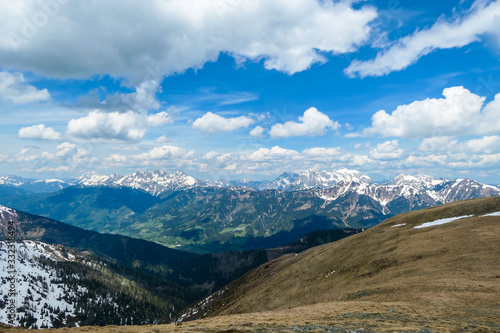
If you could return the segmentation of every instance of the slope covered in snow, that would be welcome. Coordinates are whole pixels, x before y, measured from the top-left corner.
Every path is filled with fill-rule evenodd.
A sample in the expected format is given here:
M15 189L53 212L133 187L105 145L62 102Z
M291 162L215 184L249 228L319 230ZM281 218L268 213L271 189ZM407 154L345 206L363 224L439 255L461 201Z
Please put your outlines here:
M0 241L0 262L5 263L0 266L0 323L29 328L38 328L72 326L155 324L168 322L172 317L178 304L176 299L170 300L169 282L139 271L123 267L97 257L71 250L59 245L51 245L38 241L25 240L16 242ZM156 289L159 282L166 290Z
M2 205L0 205L0 219L5 220L7 220L18 217L18 216L15 210L12 209Z
M57 278L59 274L56 268L47 262L53 263L74 260L75 256L63 251L59 248L44 243L31 241L20 241L15 244L16 258L13 265L2 265L0 272L0 277L2 284L0 291L5 306L0 309L0 322L12 324L29 328L57 327L67 325L75 315L76 310L74 301L86 293L87 289L77 285L73 286L64 283ZM8 263L9 242L1 241L0 246L0 262ZM10 316L11 304L15 305L16 310L12 312L13 317ZM75 326L80 322L73 322ZM72 278L79 279L76 275Z

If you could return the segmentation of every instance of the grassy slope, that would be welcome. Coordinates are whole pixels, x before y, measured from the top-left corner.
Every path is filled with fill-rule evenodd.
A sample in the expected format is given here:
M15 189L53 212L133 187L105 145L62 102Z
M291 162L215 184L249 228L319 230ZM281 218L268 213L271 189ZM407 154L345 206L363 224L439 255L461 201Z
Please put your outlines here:
M500 306L500 217L474 217L438 226L419 229L413 229L416 225L442 218L472 214L479 215L500 210L500 197L454 203L399 215L388 220L376 227L334 243L310 249L296 256L290 255L282 257L249 273L229 287L231 294L212 314L229 314L284 309L323 302L358 300L384 302L415 301L424 304L494 308ZM391 227L405 222L405 226Z

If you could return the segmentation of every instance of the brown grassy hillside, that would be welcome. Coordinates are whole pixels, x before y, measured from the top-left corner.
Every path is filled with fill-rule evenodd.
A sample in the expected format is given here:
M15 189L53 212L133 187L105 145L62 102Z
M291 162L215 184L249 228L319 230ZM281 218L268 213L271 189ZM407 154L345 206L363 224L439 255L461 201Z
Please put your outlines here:
M225 292L211 308L206 319L175 325L132 327L80 328L74 332L257 332L349 332L354 330L368 332L500 332L500 216L480 217L485 214L500 211L500 197L495 197L454 203L398 215L369 230L334 243L316 247L296 255L287 255L257 268L225 288ZM464 215L476 216L437 226L418 229L414 227L433 220Z
M229 286L227 295L209 315L230 314L284 309L323 302L341 301L414 302L444 306L468 305L486 309L497 309L500 304L500 217L479 217L483 214L500 211L500 198L496 197L455 203L403 214L390 219L377 226L362 233L340 241L311 249L298 255L287 255L258 268ZM438 219L472 214L477 216L437 226L418 229L413 227ZM407 225L393 227L403 223Z

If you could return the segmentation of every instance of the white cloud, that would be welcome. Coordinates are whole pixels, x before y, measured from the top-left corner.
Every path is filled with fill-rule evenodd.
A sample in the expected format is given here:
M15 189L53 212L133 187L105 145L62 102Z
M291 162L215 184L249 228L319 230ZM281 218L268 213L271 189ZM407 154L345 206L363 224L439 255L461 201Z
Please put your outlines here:
M186 149L175 146L165 145L160 147L155 147L148 152L143 153L131 156L133 159L142 161L153 160L159 160L175 158L189 158L194 156L195 152L191 150L187 151Z
M21 138L33 139L46 140L59 140L61 137L61 133L57 132L51 127L46 127L43 123L38 125L34 125L29 127L25 127L21 128L18 132L18 137Z
M168 139L166 135L162 135L154 140L156 141L154 142L160 143L164 143L168 141Z
M82 117L77 119L73 119L68 122L67 135L72 138L80 140L97 141L108 141L113 140L137 142L141 140L145 134L149 126L161 126L173 121L171 117L165 112L149 115L130 111L122 113L116 112L105 113L98 110L93 110L86 117Z
M495 100L483 107L485 98L477 95L462 87L460 86L443 89L443 99L430 98L420 101L415 101L410 104L398 106L390 115L382 109L372 116L372 126L363 131L363 135L372 135L379 134L386 137L419 138L427 138L449 136L482 135L494 134L500 132L500 94L495 95Z
M211 112L207 112L207 113L193 122L192 127L197 129L207 134L210 134L233 131L240 128L246 128L251 125L255 121L253 119L243 116L232 118L225 118Z
M79 148L76 153L72 158L71 160L75 165L79 165L84 164L87 166L88 164L92 164L98 162L98 160L95 156L91 156L90 152L85 148Z
M144 120L142 116L131 111L124 113L117 112L105 113L96 110L89 113L89 115L78 119L73 119L69 121L68 126L67 135L73 138L78 139L94 141L118 140L127 141L139 141L145 135L146 131L143 125Z
M44 102L50 100L50 95L46 88L41 90L27 83L22 73L12 73L4 71L5 72L0 72L0 99L3 100L9 101L16 104L22 104L36 102Z
M57 173L69 171L71 168L68 166L59 166L55 167L43 167L33 170L38 173L45 172L57 172Z
M264 59L265 68L279 70L290 74L308 69L312 64L326 62L325 54L341 54L354 51L368 40L371 29L369 23L377 17L376 9L369 6L359 6L354 10L347 1L290 0L249 0L229 1L181 0L142 2L112 0L106 1L76 1L28 2L12 4L3 0L0 4L0 10L3 14L0 30L0 62L6 66L51 77L66 78L86 78L96 74L109 74L114 77L130 77L137 83L150 76L157 77L182 72L189 68L201 68L206 62L216 60L221 52L231 55L239 61ZM101 13L106 13L106 20L95 19ZM48 2L55 6L44 6Z
M404 151L403 149L399 148L398 140L394 140L390 141L385 141L387 142L377 144L376 148L372 148L370 151L370 158L377 160L385 160L398 159L403 155Z
M123 163L127 161L127 157L123 155L117 154L113 154L108 157L105 158L104 161L110 164L119 164Z
M38 154L31 153L35 150L40 148L36 147L24 148L8 160L11 162L16 162L16 168L24 171L45 172L60 172L74 170L80 166L84 166L86 170L93 164L97 163L98 159L90 154L88 150L84 148L78 148L77 145L69 142L64 142L54 147L56 148L51 151L43 151Z
M464 17L458 18L451 23L441 18L430 28L417 31L412 35L402 38L387 49L380 51L377 55L375 59L367 61L353 61L345 71L347 75L352 77L357 76L363 77L370 76L382 76L394 71L402 70L418 61L421 57L426 55L437 49L442 49L459 48L474 42L479 41L481 36L487 34L494 35L498 40L500 37L500 25L498 19L500 15L500 1L494 1L487 5L485 1L476 1L471 11Z
M362 166L370 165L374 163L374 160L365 155L354 155L349 163L349 166L364 167Z
M264 133L264 129L260 126L256 126L256 127L249 132L249 133L252 137L259 138L263 138L265 136Z
M173 123L173 120L171 116L166 112L163 111L158 113L150 115L147 118L147 124L150 126L163 126L167 124Z
M219 155L220 157L220 153L213 151L211 151L207 153L203 156L203 159L205 159L209 160L217 158Z
M57 150L55 154L56 157L64 157L71 153L76 151L77 146L74 144L68 142L64 142L56 147Z
M421 167L440 166L444 165L447 161L448 157L447 155L436 155L432 154L430 155L422 156L418 156L414 155L407 157L407 159L402 163L407 167Z
M450 137L445 136L443 137L432 137L423 139L419 147L420 151L428 152L445 151L451 151L455 149L458 141L453 139Z
M312 147L314 148L309 148L302 151L302 156L309 162L315 162L319 163L318 168L324 168L328 165L325 163L337 162L346 163L353 158L353 154L341 148L337 147L332 147L328 148L322 147Z
M84 109L98 109L102 111L109 111L113 112L118 111L124 112L129 111L135 111L143 114L149 110L154 110L159 109L161 105L156 97L156 93L161 90L160 83L160 79L152 78L147 78L136 87L135 88L135 92L127 93L118 93L106 95L105 99L101 101L97 90L93 90L87 95L82 96L77 103L73 104L72 107ZM172 106L168 111L171 112L175 112L175 110Z
M304 150L303 153L306 155L314 157L340 157L346 154L341 148L335 147L329 148L319 147L315 147L313 148L309 148Z
M330 128L336 130L341 126L337 121L333 121L326 115L315 108L312 107L305 111L303 116L299 117L299 122L289 121L283 124L274 124L269 132L273 138L288 138L294 136L315 136L324 135L327 128Z
M486 136L478 139L474 139L467 141L462 144L463 150L467 152L489 154L500 151L500 136Z
M242 156L242 158L246 160L259 161L285 158L292 157L299 157L301 154L294 150L285 149L278 146L275 146L270 149L266 148L261 148L254 152Z

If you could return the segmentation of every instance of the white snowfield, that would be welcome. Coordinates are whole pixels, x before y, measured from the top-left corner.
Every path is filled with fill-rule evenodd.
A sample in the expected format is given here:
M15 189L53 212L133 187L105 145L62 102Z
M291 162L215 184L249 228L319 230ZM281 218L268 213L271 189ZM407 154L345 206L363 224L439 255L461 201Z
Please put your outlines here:
M440 225L452 222L458 220L475 216L473 215L466 215L462 216L449 218L439 219L431 222L427 222L421 225L415 227L413 228L418 229L433 226ZM500 212L493 212L495 213L491 213L483 215L480 217L495 216L500 216ZM393 226L397 226L399 225L395 225Z
M482 216L500 216L500 211L498 212L491 213L484 215Z
M428 227L433 226L440 225L452 222L457 220L466 218L474 216L475 215L466 215L462 216L449 218L439 219L431 222L427 222L421 225L414 227L416 229Z
M61 283L55 283L52 281L57 275L55 269L40 264L38 258L42 257L48 260L55 261L67 260L57 249L50 245L43 243L31 241L24 241L16 243L16 251L15 270L16 282L13 284L16 295L14 299L18 308L24 308L20 311L16 311L16 316L23 316L30 312L36 319L36 323L37 327L45 326L52 327L52 323L50 319L51 312L42 310L44 307L49 306L63 310L66 314L74 314L74 305L64 300L68 296L72 296L68 287ZM0 279L2 282L0 289L0 296L9 298L10 279L9 268L7 265L7 242L2 241L0 244L0 261L5 264L0 269ZM4 323L8 323L8 307L4 307L0 312L0 322ZM14 323L17 324L17 317ZM83 292L86 290L79 290Z
M2 205L0 205L0 218L2 219L6 219L16 217L18 217L17 213L12 209L4 206Z

